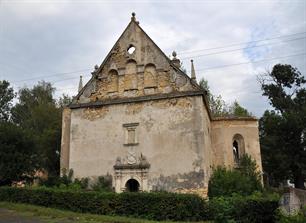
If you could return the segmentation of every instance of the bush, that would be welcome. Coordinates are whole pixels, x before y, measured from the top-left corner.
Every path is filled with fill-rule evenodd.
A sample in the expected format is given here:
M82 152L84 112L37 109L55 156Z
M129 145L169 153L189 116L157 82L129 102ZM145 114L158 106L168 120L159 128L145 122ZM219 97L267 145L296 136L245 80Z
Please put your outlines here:
M279 220L277 221L280 223L305 223L306 221L306 206L304 206L302 210L298 213L295 215L287 215L283 213L280 211L279 210L278 216Z
M63 173L63 175L61 176L56 176L52 175L47 177L49 178L45 179L39 179L39 186L46 187L48 187L56 189L58 188L63 190L63 189L75 191L84 190L88 189L89 183L89 178L80 178L82 179L75 178L73 181L73 169L70 169L67 175L67 172L64 168Z
M226 222L233 221L231 222L250 223L271 223L276 222L277 218L278 201L279 199L278 195L264 195L260 193L257 193L250 196L244 197L238 194L234 194L230 197L222 197L213 198L210 202L210 209L214 218L215 222Z
M89 182L89 178L84 178L78 179L77 177L74 181L74 184L80 185L80 188L83 189L83 190L88 188Z
M209 203L196 195L168 193L121 193L121 194L101 192L95 192L73 191L62 188L53 189L49 188L34 188L36 189L24 188L0 187L0 201L17 202L69 210L77 212L110 215L114 215L136 217L157 220L192 221L203 220L213 220L217 222L263 223L267 222L272 223L276 221L277 217L278 200L279 196L259 193L255 193L250 196L243 196L235 194L229 197L217 197L210 200ZM283 217L282 222L287 223L291 219ZM300 221L292 221L299 223Z
M67 172L64 168L63 172L63 176L50 175L47 179L38 179L40 180L39 183L40 186L53 187L59 187L60 185L64 185L68 186L68 185L72 184L73 170L71 169Z
M249 195L256 191L262 191L262 187L260 179L260 175L256 169L256 165L255 161L251 159L248 155L244 155L241 159L239 169L227 169L223 167L217 167L214 171L209 181L208 194L209 198L221 196L231 196L234 192L242 195Z
M59 189L41 188L32 189L28 188L20 188L0 187L0 201L17 202L38 205L69 210L79 212L84 212L97 214L129 216L158 220L194 221L199 220L207 220L210 218L209 213L210 213L208 204L198 196L194 195L167 193L124 193L120 194L112 193L72 191L63 190Z
M99 176L96 183L91 186L91 188L95 191L107 192L111 192L112 190L112 176L108 174L105 176Z

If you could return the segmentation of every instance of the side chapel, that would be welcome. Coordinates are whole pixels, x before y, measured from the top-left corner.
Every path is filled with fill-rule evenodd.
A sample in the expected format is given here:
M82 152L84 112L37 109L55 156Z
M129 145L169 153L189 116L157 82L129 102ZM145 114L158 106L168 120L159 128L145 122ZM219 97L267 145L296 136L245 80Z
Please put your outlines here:
M190 77L180 69L180 61L173 52L173 60L166 56L140 26L133 13L130 22L100 66L96 66L91 78L85 86L80 81L79 92L70 105L63 111L62 130L61 161L61 170L73 169L75 178L88 177L93 180L100 176L111 176L113 189L117 192L130 191L169 191L173 192L190 191L198 192L207 188L209 179L214 166L220 165L228 167L235 167L239 165L239 159L245 152L253 157L261 171L261 160L258 130L258 120L254 118L216 118L211 115L208 104L206 93L197 83L193 63Z

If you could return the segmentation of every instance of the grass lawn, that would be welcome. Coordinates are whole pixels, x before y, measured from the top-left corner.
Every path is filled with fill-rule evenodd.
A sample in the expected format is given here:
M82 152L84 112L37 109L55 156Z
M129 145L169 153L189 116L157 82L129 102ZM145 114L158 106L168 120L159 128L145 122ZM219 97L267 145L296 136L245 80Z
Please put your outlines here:
M3 208L16 211L19 216L30 217L37 217L42 220L49 223L67 222L68 223L74 222L83 223L99 223L97 222L108 223L156 223L159 221L151 221L142 219L138 219L126 217L113 216L99 215L79 213L68 211L61 210L57 209L31 205L5 202L0 202L0 208ZM158 223L166 223L171 221L161 221ZM204 223L209 223L208 221Z

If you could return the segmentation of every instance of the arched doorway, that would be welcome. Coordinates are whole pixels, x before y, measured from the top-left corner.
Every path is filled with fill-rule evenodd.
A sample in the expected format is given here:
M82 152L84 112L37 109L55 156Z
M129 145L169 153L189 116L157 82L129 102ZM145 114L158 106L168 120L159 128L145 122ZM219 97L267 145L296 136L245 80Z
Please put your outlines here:
M126 187L126 191L131 192L138 192L139 190L139 186L140 186L137 180L133 179L131 179L127 181L125 187Z

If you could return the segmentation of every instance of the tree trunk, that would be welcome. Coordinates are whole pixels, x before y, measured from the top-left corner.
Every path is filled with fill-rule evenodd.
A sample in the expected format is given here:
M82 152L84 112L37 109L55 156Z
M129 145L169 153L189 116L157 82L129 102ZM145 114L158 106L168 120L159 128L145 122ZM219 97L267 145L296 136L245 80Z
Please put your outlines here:
M303 176L301 175L296 175L295 174L294 179L295 188L302 189L306 190L305 189L304 180L305 182L305 180Z

